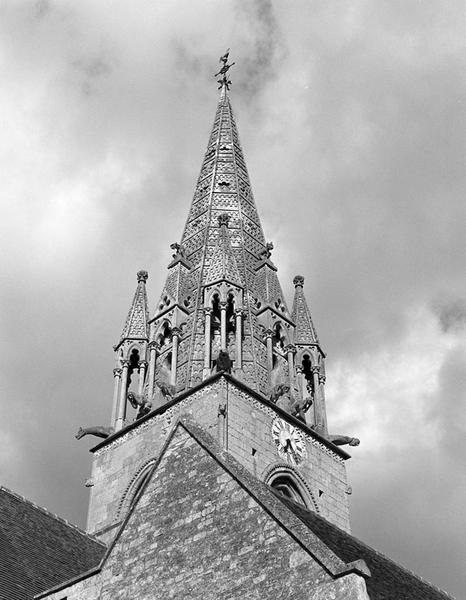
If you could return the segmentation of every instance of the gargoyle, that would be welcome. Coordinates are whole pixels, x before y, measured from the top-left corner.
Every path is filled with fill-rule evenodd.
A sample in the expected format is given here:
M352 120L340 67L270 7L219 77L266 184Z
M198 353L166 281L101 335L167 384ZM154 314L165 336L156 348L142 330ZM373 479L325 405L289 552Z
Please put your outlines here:
M186 258L186 252L183 246L178 243L174 243L170 244L170 248L176 252L172 255L173 259L182 258Z
M333 444L338 445L342 445L357 446L360 444L360 440L358 438L347 436L335 434L336 435L328 435L328 438Z
M286 384L281 383L274 386L271 391L269 398L273 403L277 403L278 399L282 396L286 394L290 391L290 386Z
M298 400L292 403L291 408L291 414L304 422L305 422L305 414L311 406L313 402L311 397L306 397L306 398Z
M136 419L139 419L150 412L152 408L152 403L142 395L129 391L127 394L127 399L131 405L135 409L139 409L136 415Z
M274 246L272 242L267 242L265 247L266 248L261 251L260 250L259 256L262 258L269 259L271 256L271 251L273 250Z
M78 440L87 435L91 435L102 438L106 438L113 434L115 430L111 427L95 426L85 428L79 427L77 434L75 436Z
M160 380L155 379L155 382L157 386L160 390L162 394L165 399L170 399L174 396L176 392L176 388L172 385Z
M217 372L222 371L229 373L231 373L232 366L232 362L227 351L220 350L216 362L216 366Z

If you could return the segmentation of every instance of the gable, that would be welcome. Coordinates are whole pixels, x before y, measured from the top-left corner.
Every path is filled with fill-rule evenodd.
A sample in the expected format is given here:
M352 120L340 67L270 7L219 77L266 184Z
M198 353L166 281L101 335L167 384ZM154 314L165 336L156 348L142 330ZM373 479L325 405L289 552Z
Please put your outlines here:
M102 571L102 583L109 595L117 598L123 581L126 597L166 597L166 591L170 590L173 598L186 598L188 590L191 598L243 597L253 587L258 597L269 597L293 590L293 598L307 597L309 588L331 579L328 574L257 502L185 429L179 426L115 544Z

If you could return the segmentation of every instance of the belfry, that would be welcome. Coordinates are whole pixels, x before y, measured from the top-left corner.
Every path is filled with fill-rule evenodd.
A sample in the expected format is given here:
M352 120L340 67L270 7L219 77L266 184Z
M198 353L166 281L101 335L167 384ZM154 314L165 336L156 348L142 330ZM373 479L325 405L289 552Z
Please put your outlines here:
M271 256L273 244L266 242L255 203L226 85L222 87L212 130L184 230L179 243L172 243L173 259L169 265L166 282L153 314L149 317L144 286L145 272L138 272L138 286L117 348L117 365L113 427L119 431L125 423L128 377L138 377L138 391L159 407L166 399L166 390L171 388L173 396L193 388L218 371L219 352L229 355L232 376L252 390L274 400L290 414L299 417L320 434L327 435L324 394L325 371L324 358L303 292L303 277L297 275L293 313L289 311Z
M228 51L220 60L220 94L211 133L184 229L173 249L163 290L151 313L146 291L147 271L137 271L137 287L115 350L114 389L110 423L79 429L76 437L97 436L100 442L92 448L92 473L86 484L90 491L86 533L1 488L0 504L15 526L0 529L16 548L17 561L6 555L8 599L86 600L149 599L284 598L322 600L448 599L448 596L353 537L350 532L349 494L345 463L351 457L342 446L358 446L359 439L328 431L325 395L325 357L304 292L304 276L295 275L293 304L290 312L272 258L273 245L263 234L230 101Z

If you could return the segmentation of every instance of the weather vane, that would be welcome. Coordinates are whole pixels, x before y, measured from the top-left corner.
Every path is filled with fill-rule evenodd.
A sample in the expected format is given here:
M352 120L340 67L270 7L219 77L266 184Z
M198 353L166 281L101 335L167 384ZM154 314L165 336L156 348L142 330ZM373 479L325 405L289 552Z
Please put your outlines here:
M221 76L221 79L218 79L217 82L219 85L218 89L221 89L224 85L228 91L232 82L228 79L227 74L228 70L236 63L228 64L227 65L229 54L230 49L228 48L225 54L219 58L219 63L224 63L219 71L219 72L214 75L214 77Z

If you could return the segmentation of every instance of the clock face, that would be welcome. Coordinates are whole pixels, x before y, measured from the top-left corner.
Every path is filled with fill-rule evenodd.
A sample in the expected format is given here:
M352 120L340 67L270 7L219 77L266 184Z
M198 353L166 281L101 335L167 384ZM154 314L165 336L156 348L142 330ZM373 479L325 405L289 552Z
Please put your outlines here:
M272 426L272 436L277 448L279 456L290 464L293 465L299 465L306 456L306 451L305 442L302 433L292 425L277 417L274 420Z

